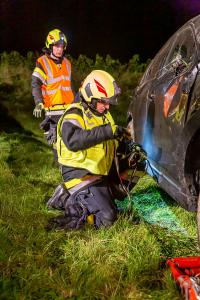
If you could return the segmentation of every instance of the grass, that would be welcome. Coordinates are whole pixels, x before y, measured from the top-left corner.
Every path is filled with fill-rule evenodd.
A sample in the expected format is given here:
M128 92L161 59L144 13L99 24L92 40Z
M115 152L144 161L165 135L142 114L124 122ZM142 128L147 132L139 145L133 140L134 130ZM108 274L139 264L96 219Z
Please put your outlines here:
M147 175L140 180L131 193L131 197L117 203L123 209L114 225L108 229L95 230L92 226L87 225L82 231L69 231L47 230L46 226L51 217L58 215L58 211L48 211L45 204L61 180L59 169L52 166L53 155L50 148L46 145L39 127L39 120L34 121L30 109L32 100L29 91L29 82L25 77L23 83L26 88L21 89L22 85L21 81L15 86L13 82L15 71L11 76L6 76L7 80L0 92L0 195L0 300L20 300L39 299L43 300L80 299L108 299L119 300L131 299L135 300L148 299L162 300L173 299L180 299L180 294L174 282L166 265L167 258L178 256L199 255L197 244L196 221L195 213L185 211L180 207L156 185L152 178ZM113 111L118 117L117 122L125 125L124 116L117 111ZM0 81L4 78L2 69ZM127 104L124 100L124 112Z
M180 299L180 294L165 264L167 258L177 256L198 255L195 214L184 210L174 203L171 198L159 189L154 181L148 176L143 177L131 193L131 199L127 199L118 205L125 208L131 202L131 211L121 213L116 223L109 229L96 230L89 225L80 231L49 231L45 229L49 219L53 216L57 215L57 211L47 211L45 203L61 180L59 170L52 166L52 153L43 140L40 132L36 130L31 135L31 126L29 121L24 132L0 133L0 140L0 246L0 300L17 299L21 300L34 299L130 299ZM136 225L138 218L141 222Z

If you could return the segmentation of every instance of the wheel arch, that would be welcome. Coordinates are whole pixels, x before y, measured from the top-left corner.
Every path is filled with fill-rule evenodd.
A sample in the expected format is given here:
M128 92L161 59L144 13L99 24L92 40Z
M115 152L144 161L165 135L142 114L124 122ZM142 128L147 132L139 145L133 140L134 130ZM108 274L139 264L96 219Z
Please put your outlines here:
M186 194L190 194L193 196L198 196L200 189L200 181L199 184L199 188L194 181L194 174L197 169L200 169L200 111L198 111L189 121L183 131L181 135L179 144L177 148L176 154L177 160L177 165L179 172L179 177Z

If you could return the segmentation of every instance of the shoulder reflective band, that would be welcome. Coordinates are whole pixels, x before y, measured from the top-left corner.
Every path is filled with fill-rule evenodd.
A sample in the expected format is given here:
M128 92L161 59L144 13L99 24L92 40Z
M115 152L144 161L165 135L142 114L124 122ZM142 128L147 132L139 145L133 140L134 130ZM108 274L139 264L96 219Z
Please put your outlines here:
M38 78L42 81L43 84L46 84L46 74L38 67L37 67L34 69L34 73L33 71L32 76L34 76Z

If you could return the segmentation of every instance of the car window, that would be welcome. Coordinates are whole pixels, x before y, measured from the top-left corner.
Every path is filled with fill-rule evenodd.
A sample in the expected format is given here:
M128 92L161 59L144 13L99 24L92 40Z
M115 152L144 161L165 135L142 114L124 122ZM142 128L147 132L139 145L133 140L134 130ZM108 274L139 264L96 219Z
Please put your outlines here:
M163 66L160 71L159 77L162 76L167 73L174 73L174 76L177 76L183 73L187 70L188 70L195 60L196 54L196 48L195 39L191 28L187 27L177 34L177 36L176 40L168 54L165 61Z
M150 80L156 77L163 65L163 62L168 54L174 39L173 35L160 50L151 62L144 74L141 81L140 80L140 85L141 85L145 82Z

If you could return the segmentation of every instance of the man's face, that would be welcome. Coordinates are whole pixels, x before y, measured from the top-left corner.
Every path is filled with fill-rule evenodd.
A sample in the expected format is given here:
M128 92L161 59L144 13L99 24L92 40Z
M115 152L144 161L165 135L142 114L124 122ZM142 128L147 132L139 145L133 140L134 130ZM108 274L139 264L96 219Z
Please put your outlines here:
M63 44L57 44L53 46L53 51L52 51L54 56L56 57L60 57L58 58L62 57L64 49L64 48Z
M107 110L108 110L110 105L109 104L109 103L100 102L98 101L96 106L96 110L100 113L104 113L106 109Z

